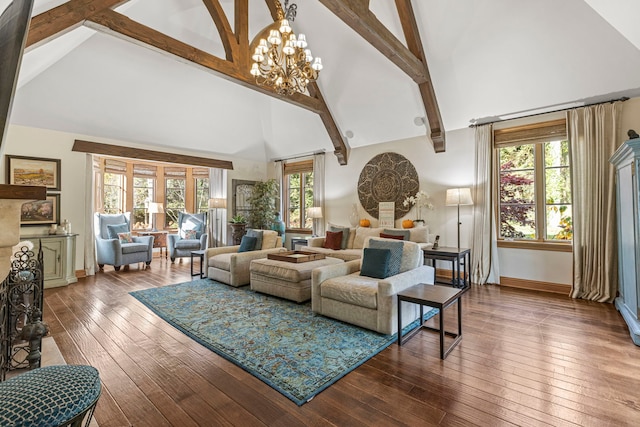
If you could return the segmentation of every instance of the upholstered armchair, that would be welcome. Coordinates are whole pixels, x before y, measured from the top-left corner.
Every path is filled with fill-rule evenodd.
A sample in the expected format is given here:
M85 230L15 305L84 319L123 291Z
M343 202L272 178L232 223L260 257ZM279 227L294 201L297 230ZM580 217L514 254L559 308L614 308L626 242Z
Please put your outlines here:
M250 264L252 260L266 258L269 253L274 253L286 251L286 248L282 247L282 240L277 231L269 230L254 230L262 234L261 239L261 243L258 249L245 252L239 252L240 245L214 248L208 248L204 258L204 270L208 278L236 287L243 286L250 283ZM251 229L248 234L253 232Z
M207 248L208 236L206 232L207 228L207 213L192 214L179 212L178 220L178 234L169 234L167 237L167 243L170 257L172 264L176 258L190 256L191 251L199 250L203 250Z
M365 242L363 250L363 258L342 263L314 269L312 273L312 311L336 319L385 334L393 334L397 332L397 293L419 283L435 284L435 271L433 267L423 265L423 252L418 243L369 237ZM397 274L382 278L378 278L361 275L361 270L370 254L364 251L371 246L378 250L388 248L390 252L394 250L399 258L399 267L396 262ZM406 326L419 317L419 309L417 305L403 302L402 313L402 326ZM376 267L380 263L375 261Z
M114 266L115 270L119 271L121 266L141 262L145 262L147 266L151 264L153 251L153 236L131 236L130 216L130 212L120 214L106 214L96 213L94 219L94 230L96 245L96 256L99 269L103 270L105 264Z

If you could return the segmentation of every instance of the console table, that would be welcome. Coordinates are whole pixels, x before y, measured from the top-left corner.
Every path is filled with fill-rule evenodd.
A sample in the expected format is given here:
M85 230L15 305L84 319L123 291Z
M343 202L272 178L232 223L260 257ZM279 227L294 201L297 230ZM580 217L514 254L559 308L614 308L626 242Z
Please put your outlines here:
M451 282L435 281L438 283L446 283L456 287L467 287L470 283L470 279L467 270L467 265L471 265L471 250L467 248L440 247L437 249L423 249L425 264L429 259L435 270L436 264L435 260L444 260L452 262L452 278ZM463 275L461 278L461 263L464 265Z
M64 286L78 281L75 273L76 238L77 234L61 234L49 235L45 235L21 236L21 240L31 241L34 246L34 250L36 253L41 241L43 256L44 289L49 288Z

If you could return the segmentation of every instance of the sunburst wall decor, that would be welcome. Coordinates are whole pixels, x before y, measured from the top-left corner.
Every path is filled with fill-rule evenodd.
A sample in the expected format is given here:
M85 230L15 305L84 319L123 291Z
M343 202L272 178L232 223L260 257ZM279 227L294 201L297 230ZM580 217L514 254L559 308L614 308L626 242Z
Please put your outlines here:
M416 193L419 189L418 175L415 168L409 160L400 154L387 152L375 156L365 165L360 175L358 183L358 194L361 205L374 219L379 217L378 207L380 202L395 202L395 219L402 217L410 210L411 206L404 207L402 203L407 196Z

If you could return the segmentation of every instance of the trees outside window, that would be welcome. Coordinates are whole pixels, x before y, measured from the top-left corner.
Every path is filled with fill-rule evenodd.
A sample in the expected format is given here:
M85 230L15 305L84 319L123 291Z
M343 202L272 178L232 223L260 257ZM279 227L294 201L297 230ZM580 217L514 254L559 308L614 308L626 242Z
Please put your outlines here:
M195 213L204 213L208 212L209 186L209 178L195 178Z
M109 173L104 173L103 180L103 212L109 214L117 214L123 212L124 202L124 197L125 179L123 174Z
M285 175L286 177L287 199L287 214L284 221L288 229L311 229L313 224L313 219L308 217L308 208L313 207L313 171L307 172L298 172Z
M165 228L177 228L178 219L179 213L185 211L185 179L170 178L165 180Z
M562 127L556 124L554 133L543 125L537 128L529 126L525 130L515 129L508 129L499 136L507 135L513 137L527 135L529 140L535 141L520 144L506 138L496 144L498 154L499 176L499 193L498 197L499 211L500 239L506 240L523 241L554 242L572 241L572 210L569 143L565 135L548 135L544 132L559 134Z
M134 177L133 180L133 205L132 217L133 229L149 229L151 220L148 213L149 202L154 200L154 191L155 179L150 178Z

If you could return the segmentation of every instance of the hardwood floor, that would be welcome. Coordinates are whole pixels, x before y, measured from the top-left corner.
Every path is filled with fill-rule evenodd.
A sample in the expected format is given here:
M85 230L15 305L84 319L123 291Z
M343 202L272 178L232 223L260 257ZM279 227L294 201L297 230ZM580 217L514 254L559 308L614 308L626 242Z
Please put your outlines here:
M444 361L439 359L438 335L424 330L399 349L395 343L301 407L241 369L178 332L129 295L131 291L191 280L188 260L175 265L155 258L150 269L115 272L112 268L66 287L46 290L44 317L65 359L69 364L90 364L99 369L104 388L94 416L100 426L271 426L328 425L349 426L434 425L457 426L545 425L614 426L640 424L640 348L633 345L624 322L612 305L573 300L564 296L495 286L473 287L463 298L463 340ZM456 306L447 309L445 323L455 327Z

